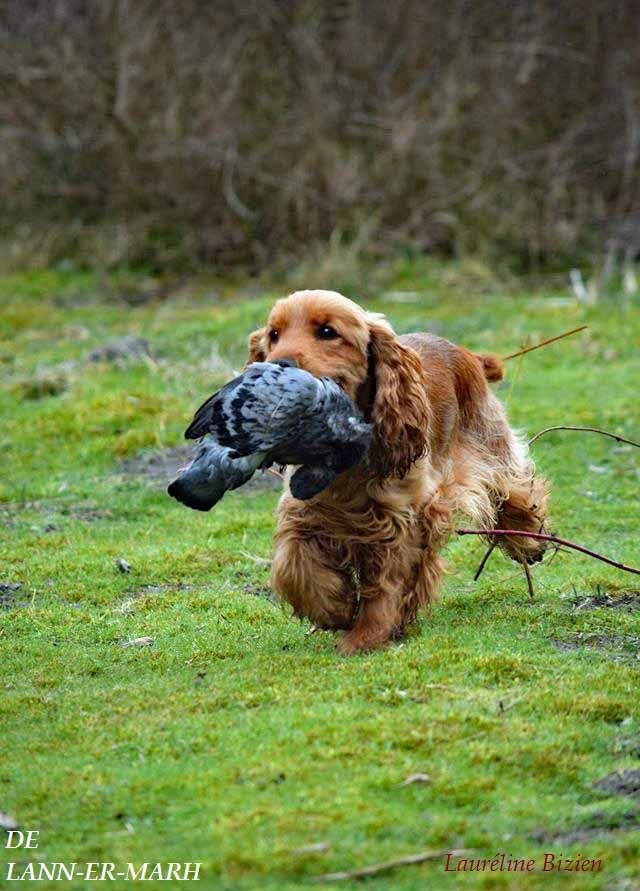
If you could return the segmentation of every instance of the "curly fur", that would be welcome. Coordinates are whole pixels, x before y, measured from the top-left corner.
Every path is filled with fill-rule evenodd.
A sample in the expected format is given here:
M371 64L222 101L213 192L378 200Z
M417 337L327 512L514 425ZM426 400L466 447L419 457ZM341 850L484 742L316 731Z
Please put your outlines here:
M547 503L546 482L536 476L524 444L508 425L503 407L486 383L502 377L502 365L495 356L476 354L427 333L396 336L387 321L333 291L302 291L276 302L265 327L250 335L248 361L290 359L314 375L333 377L359 405L374 424L374 440L368 459L342 475L324 492L307 502L298 501L286 490L279 503L272 576L273 587L299 617L305 617L321 628L344 631L338 647L345 653L374 649L400 635L422 607L436 599L444 570L440 551L453 529L455 515L461 512L477 523L539 532L545 522ZM517 562L534 562L542 557L545 542L513 537L501 539L497 544ZM328 325L336 335L328 339L321 334Z
M369 348L373 363L375 379L375 396L370 416L374 424L374 436L370 456L370 463L380 477L404 477L415 462L426 453L428 445L427 432L430 421L430 407L427 397L425 371L417 354L398 340L389 325L379 320L369 322Z

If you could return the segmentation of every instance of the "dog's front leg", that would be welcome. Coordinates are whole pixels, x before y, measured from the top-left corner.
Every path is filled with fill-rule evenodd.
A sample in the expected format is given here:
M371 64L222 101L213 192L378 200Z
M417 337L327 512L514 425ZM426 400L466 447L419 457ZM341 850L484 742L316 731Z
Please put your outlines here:
M330 555L317 539L301 539L294 534L289 534L279 531L276 537L276 548L272 564L271 583L277 594L292 605L295 614L301 618L307 618L319 628L327 630L338 630L352 627L356 602L354 589L346 575L330 564Z
M342 636L338 643L338 650L345 655L374 650L384 646L401 630L401 614L399 597L380 594L371 598L363 598L360 602L360 607L353 627Z
M404 603L410 595L417 572L417 564L420 553L418 546L417 530L404 530L394 539L363 549L360 562L359 608L353 626L343 636L338 644L339 651L346 654L373 650L384 646L401 634L406 623Z
M441 564L437 551L441 525L435 522L435 528L425 526L424 516L412 524L398 524L396 534L382 542L365 547L361 553L360 605L353 627L343 636L338 645L339 650L346 654L377 649L402 635L406 626L415 620L419 608L435 598L441 574Z

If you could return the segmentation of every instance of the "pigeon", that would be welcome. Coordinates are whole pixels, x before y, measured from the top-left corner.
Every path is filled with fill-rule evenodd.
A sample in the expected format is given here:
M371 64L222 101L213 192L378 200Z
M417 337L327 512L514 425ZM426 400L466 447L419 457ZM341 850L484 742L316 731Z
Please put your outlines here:
M370 446L372 429L348 395L332 379L316 377L286 362L276 363L254 363L200 406L185 434L186 439L204 439L193 463L169 488L169 494L186 504L201 510L209 510L227 491L243 484L260 468L264 469L272 465L299 465L290 482L290 491L295 499L308 500L327 488L338 475L364 458Z

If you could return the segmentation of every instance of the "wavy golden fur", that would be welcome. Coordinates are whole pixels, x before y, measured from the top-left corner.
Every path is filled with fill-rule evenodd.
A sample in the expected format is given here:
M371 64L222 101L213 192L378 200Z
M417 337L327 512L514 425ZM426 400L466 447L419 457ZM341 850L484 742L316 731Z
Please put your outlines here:
M546 520L546 481L536 477L524 444L508 425L503 407L486 383L503 378L500 360L489 354L478 355L427 333L397 336L382 315L371 313L334 291L299 291L275 303L266 325L249 338L249 362L290 359L314 375L334 378L374 424L373 444L368 459L340 476L328 489L309 501L298 501L286 490L279 503L272 585L279 595L291 604L297 616L306 617L321 628L344 631L338 646L345 653L374 649L399 636L420 608L436 599L443 572L439 551L452 531L455 514L462 513L477 523L538 532ZM544 542L505 536L497 544L517 562L533 562L542 558Z

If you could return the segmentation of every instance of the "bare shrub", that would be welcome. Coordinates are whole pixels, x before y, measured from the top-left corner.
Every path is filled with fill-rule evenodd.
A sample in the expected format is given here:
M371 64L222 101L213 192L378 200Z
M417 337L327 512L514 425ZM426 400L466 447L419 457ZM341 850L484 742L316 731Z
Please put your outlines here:
M13 255L21 257L16 224L57 234L38 240L37 261L71 254L82 259L167 265L206 260L223 266L242 261L260 267L282 251L292 251L339 230L347 239L371 219L370 236L377 246L411 245L418 250L491 251L519 259L523 264L550 263L605 239L601 226L628 217L638 206L640 133L640 18L635 2L544 0L403 0L397 3L368 0L216 3L194 0L7 0L0 8L0 178L4 188L0 224L14 242Z

